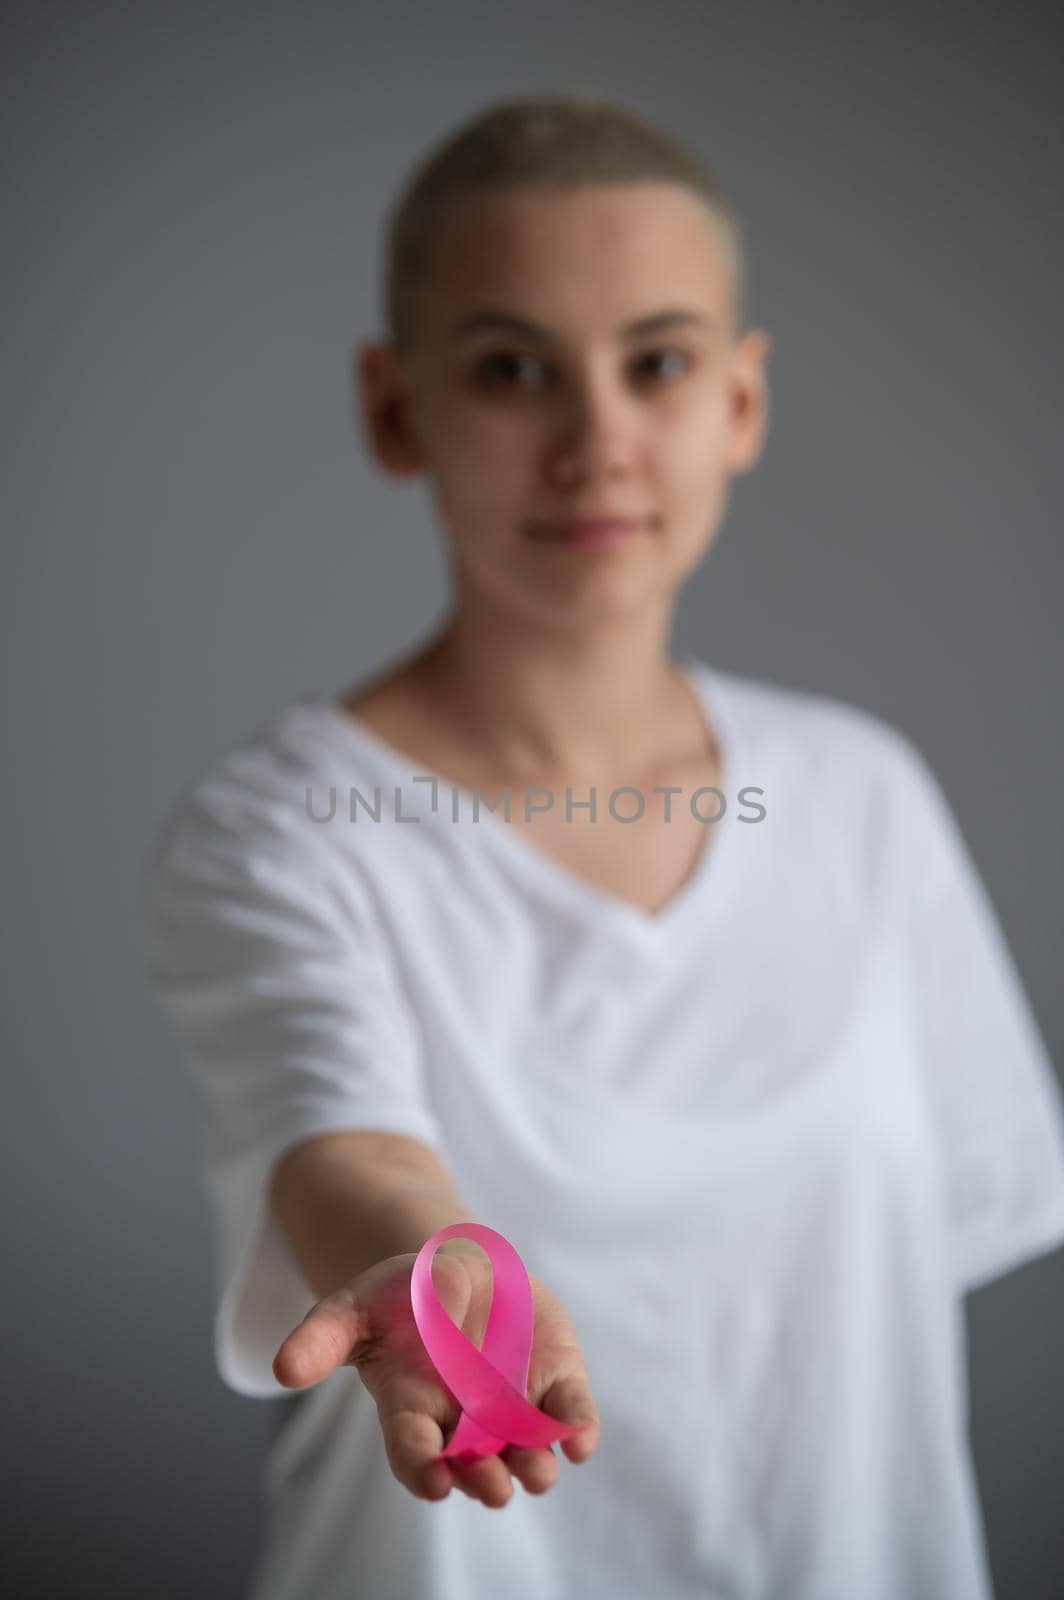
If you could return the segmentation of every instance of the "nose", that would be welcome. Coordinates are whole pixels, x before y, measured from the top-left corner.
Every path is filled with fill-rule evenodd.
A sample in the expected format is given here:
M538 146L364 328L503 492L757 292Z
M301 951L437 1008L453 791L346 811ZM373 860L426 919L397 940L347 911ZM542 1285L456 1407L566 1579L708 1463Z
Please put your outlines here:
M638 449L635 418L623 397L601 385L588 382L567 403L548 445L548 475L556 486L569 488L622 479L632 471L637 459Z

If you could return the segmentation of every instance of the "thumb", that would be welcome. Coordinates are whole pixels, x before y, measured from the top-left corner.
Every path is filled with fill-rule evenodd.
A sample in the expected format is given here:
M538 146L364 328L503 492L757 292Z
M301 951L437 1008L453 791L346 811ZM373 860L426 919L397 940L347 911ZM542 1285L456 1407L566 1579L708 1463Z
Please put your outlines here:
M540 1408L555 1419L581 1427L581 1432L561 1441L560 1446L570 1461L580 1463L586 1460L598 1446L600 1435L599 1415L587 1379L571 1374L559 1378L546 1390L540 1402Z
M304 1388L321 1381L342 1364L356 1362L371 1350L373 1341L369 1314L350 1287L345 1287L316 1303L301 1322L282 1342L273 1360L272 1369L277 1382L288 1388Z

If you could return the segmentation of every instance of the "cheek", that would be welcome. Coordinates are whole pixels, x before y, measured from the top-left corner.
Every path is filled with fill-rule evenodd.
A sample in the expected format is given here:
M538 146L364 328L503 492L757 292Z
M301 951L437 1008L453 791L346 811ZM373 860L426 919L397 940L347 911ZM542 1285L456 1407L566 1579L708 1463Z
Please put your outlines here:
M436 436L434 453L438 480L451 502L472 509L482 506L485 510L511 503L525 491L526 481L533 472L537 444L534 428L518 419L458 412L444 421Z
M723 397L714 393L701 405L673 418L660 436L660 460L672 495L680 502L704 499L713 492L722 477L726 432Z

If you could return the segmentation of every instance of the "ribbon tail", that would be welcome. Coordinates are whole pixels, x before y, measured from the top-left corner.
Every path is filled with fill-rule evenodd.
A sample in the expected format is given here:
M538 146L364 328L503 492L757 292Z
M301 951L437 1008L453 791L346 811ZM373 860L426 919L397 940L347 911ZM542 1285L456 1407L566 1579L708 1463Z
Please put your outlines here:
M497 1436L481 1426L467 1412L463 1411L451 1440L437 1459L466 1456L476 1457L498 1454L507 1447L508 1441Z

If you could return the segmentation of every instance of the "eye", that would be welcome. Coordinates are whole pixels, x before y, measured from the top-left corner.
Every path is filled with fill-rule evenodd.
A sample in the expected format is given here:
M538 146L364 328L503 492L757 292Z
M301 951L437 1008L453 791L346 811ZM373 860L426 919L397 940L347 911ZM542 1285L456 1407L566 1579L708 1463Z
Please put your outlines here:
M660 371L656 372L655 367L664 359L671 366L673 378L681 376L692 366L692 360L688 353L678 347L664 347L660 349L647 351L636 360L635 369L641 375L653 377L661 375ZM667 382L669 374L665 373Z
M476 365L475 378L484 387L509 387L526 388L530 386L528 382L521 382L516 375L522 371L527 375L529 369L541 368L541 363L534 357L511 351L497 351L489 354Z

